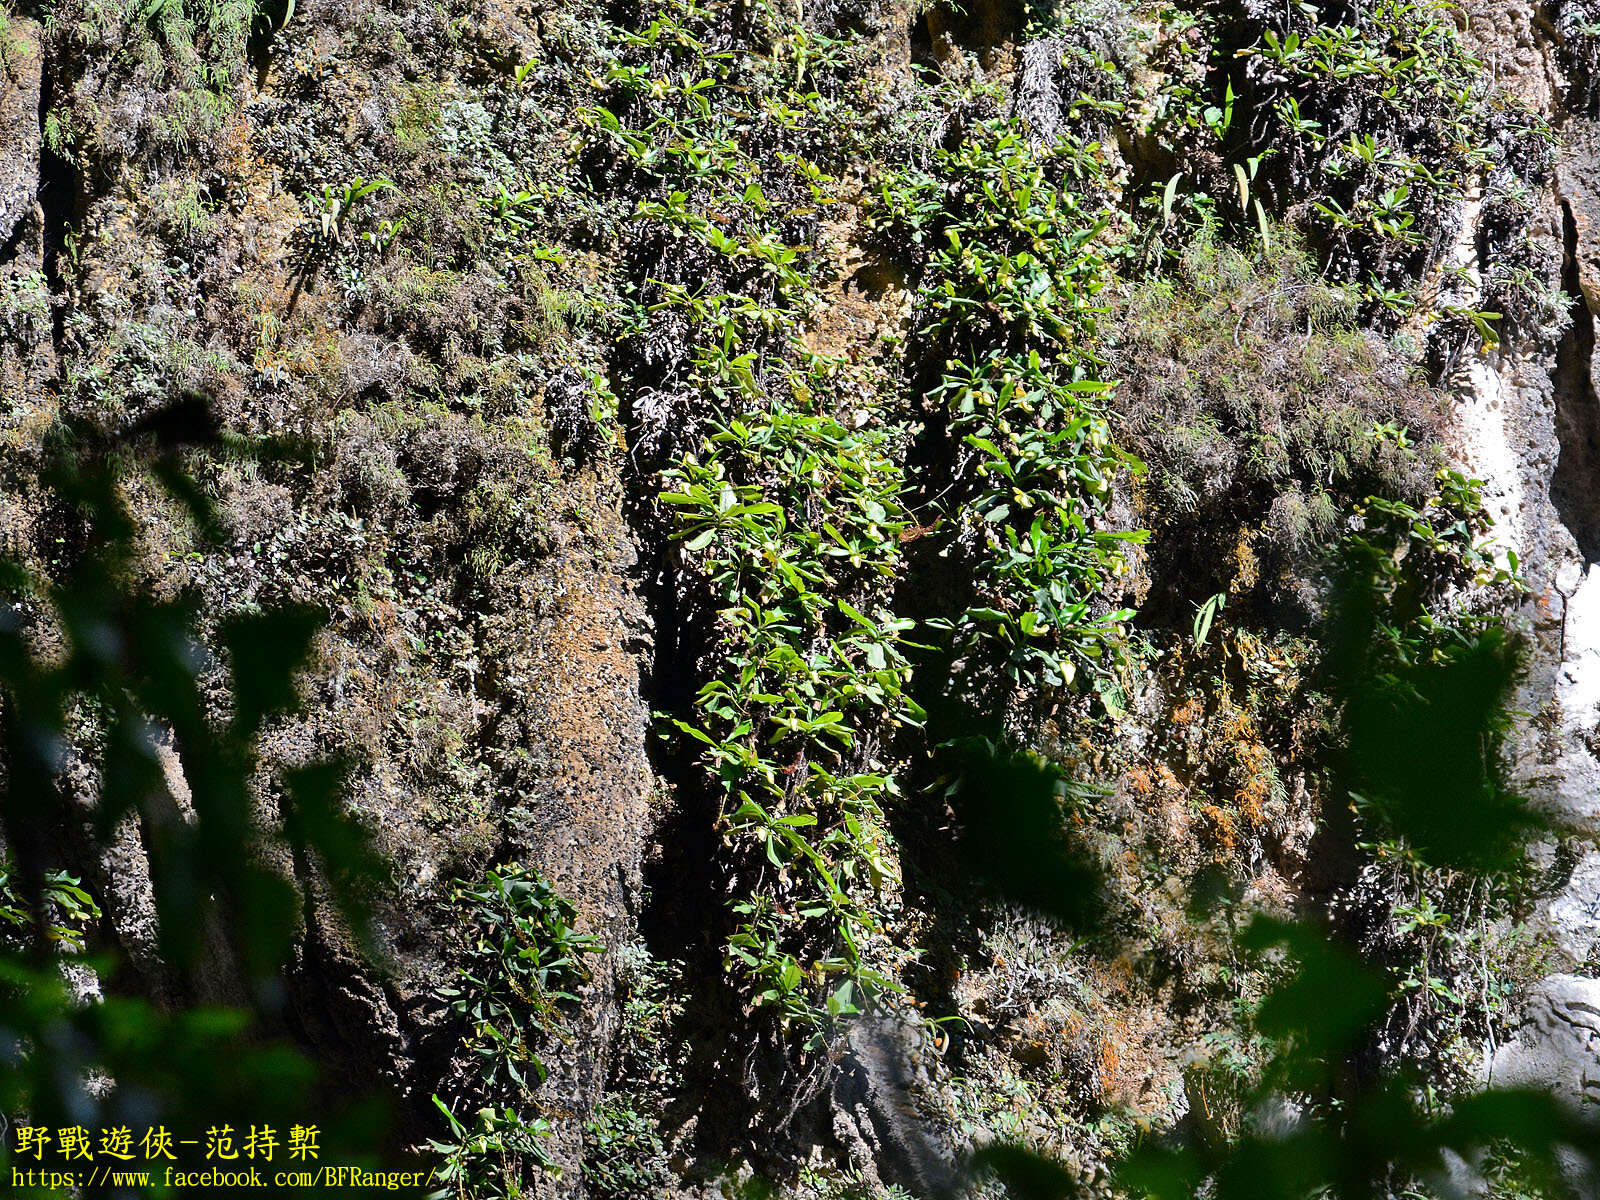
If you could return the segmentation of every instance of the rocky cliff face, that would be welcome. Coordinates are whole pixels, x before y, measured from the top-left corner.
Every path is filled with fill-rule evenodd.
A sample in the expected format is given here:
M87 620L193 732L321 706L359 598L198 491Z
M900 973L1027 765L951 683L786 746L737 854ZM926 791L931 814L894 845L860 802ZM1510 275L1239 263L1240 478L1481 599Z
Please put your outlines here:
M459 970L449 884L491 860L536 866L582 909L585 928L618 948L634 939L656 782L644 749L649 716L639 681L651 635L624 492L615 472L556 463L546 447L559 415L540 411L502 354L507 329L528 348L559 326L578 293L495 294L506 283L420 261L377 326L343 308L356 292L318 278L322 249L364 244L338 221L351 207L291 179L308 172L333 182L340 168L321 157L400 104L445 15L422 7L299 6L305 37L292 57L272 62L248 51L271 27L252 5L219 6L207 19L68 5L5 12L0 41L0 285L6 333L0 380L7 401L3 538L7 555L45 572L65 516L39 488L40 433L58 421L104 431L124 429L191 388L209 395L220 424L246 440L286 437L322 446L308 458L206 467L227 534L200 552L181 516L137 483L128 496L146 538L141 571L155 593L196 595L213 619L253 607L309 602L327 614L301 717L272 728L262 747L266 777L287 765L350 752L360 761L349 800L394 872L379 902L382 941L375 955L356 946L311 876L300 879L307 900L281 1019L339 1078L398 1097L403 1140L414 1144L437 1132L431 1098L464 1058L443 994ZM246 988L223 953L197 978L180 978L162 959L143 828L126 821L109 844L73 852L126 969L116 986L170 1005L241 1002ZM622 1003L613 959L585 985L568 1034L545 1054L552 1160L577 1175L585 1120L605 1080ZM180 754L162 744L174 820L195 819ZM97 804L95 768L85 761L72 777L84 837ZM509 14L477 13L473 36L510 38ZM423 377L435 408L395 402ZM381 30L414 46L392 60ZM468 375L489 391L461 404ZM458 112L469 138L482 109Z
M330 756L355 762L344 803L385 857L374 948L357 944L315 862L292 861L298 932L272 1018L345 1089L389 1096L404 1146L448 1137L433 1098L464 1122L462 1195L729 1196L768 1178L803 1196L949 1194L971 1149L1013 1140L1047 1152L1090 1188L1143 1133L1214 1149L1262 1119L1245 1101L1266 1054L1246 1018L1280 968L1234 940L1249 914L1318 913L1411 988L1358 1064L1431 1063L1452 1087L1530 1082L1582 1103L1600 1092L1600 596L1600 127L1593 124L1592 25L1580 6L1476 3L1457 18L1354 5L1321 16L1256 4L903 5L448 3L67 3L0 8L1 548L41 580L62 574L84 537L47 469L64 438L143 462L136 434L176 397L202 397L216 436L184 461L219 514L207 532L137 469L119 485L136 527L138 585L198 605L209 718L231 706L217 650L230 615L304 604L323 617L299 712L266 728L254 790L261 829L273 828L282 772ZM1481 479L1502 566L1516 553L1532 646L1514 751L1516 778L1548 817L1525 907L1367 853L1331 783L1327 550L1368 521L1367 497L1438 515L1435 470L1451 460ZM122 965L103 988L175 1009L254 996L221 937L199 973L176 972L161 951L147 820L96 833L100 753L87 717L62 770L76 818L55 850L101 905L96 942ZM1088 848L1104 918L1086 937L983 805L947 745L977 733L997 756L1005 795L1045 795L1017 841ZM572 932L560 904L493 917L471 894L508 863L530 866L602 945L530 990L502 960ZM171 822L197 819L182 746L150 730ZM1345 29L1339 73L1295 57L1323 29ZM474 1013L489 998L529 1025L508 1050ZM1463 933L1447 954L1416 930L1435 901ZM59 645L49 613L22 609L30 638Z
M1595 237L1600 235L1596 129L1581 109L1581 74L1563 44L1531 9L1473 13L1469 28L1512 88L1549 113L1560 134L1550 186L1539 202L1541 235L1552 286L1559 247L1560 284L1571 306L1571 322L1558 338L1530 336L1506 354L1461 365L1460 451L1469 467L1489 483L1501 539L1523 557L1532 594L1529 612L1537 640L1525 695L1531 718L1520 768L1525 785L1552 820L1551 836L1535 852L1557 885L1532 921L1554 946L1554 973L1534 985L1524 1024L1485 1061L1491 1080L1553 1087L1577 1103L1591 1098L1597 1071L1593 1014L1600 989L1592 974L1600 908L1600 855L1594 844L1600 776L1597 746L1600 616L1595 570L1595 456L1600 447L1593 355L1595 306L1599 296ZM1468 223L1468 239L1478 248L1485 239Z

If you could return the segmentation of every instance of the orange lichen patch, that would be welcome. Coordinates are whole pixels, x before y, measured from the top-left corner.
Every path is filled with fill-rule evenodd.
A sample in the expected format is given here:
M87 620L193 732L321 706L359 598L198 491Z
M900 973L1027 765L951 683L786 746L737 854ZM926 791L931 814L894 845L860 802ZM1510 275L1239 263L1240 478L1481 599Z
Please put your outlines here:
M1170 718L1174 725L1182 727L1188 726L1204 718L1204 701L1198 696L1191 696L1172 711Z
M1230 593L1237 595L1247 593L1254 589L1259 581L1259 560L1254 551L1253 544L1257 531L1247 528L1241 530L1235 545L1232 556L1234 569L1234 578L1229 588Z
M1192 808L1182 791L1164 791L1155 809L1164 830L1166 842L1174 846L1182 846L1191 840Z
M1141 799L1182 797L1185 789L1166 763L1134 765L1125 776L1128 790Z
M217 136L217 151L236 177L257 171L267 171L266 165L254 152L251 137L251 123L236 113L225 120Z
M1265 824L1269 817L1267 806L1271 796L1272 768L1272 754L1266 746L1257 742L1237 745L1234 749L1235 764L1246 780L1235 793L1235 800L1246 819L1254 828Z
M282 309L275 298L257 295L252 320L252 365L261 374L337 378L343 367L343 343L337 333L305 318L286 323L281 316Z
M1255 737L1255 721L1248 711L1237 708L1229 704L1226 709L1226 714L1221 724L1220 731L1222 738L1231 743Z
M1214 804L1205 807L1202 811L1210 823L1215 838L1224 851L1231 854L1236 848L1236 827L1233 814Z
M812 352L851 363L865 361L881 351L885 337L901 334L910 327L911 296L902 272L890 264L881 262L863 248L861 237L861 193L857 183L845 182L833 208L836 218L823 222L816 248L817 258L827 264L832 278L820 288L817 304L801 334L801 342Z
M1100 1036L1097 1057L1097 1081L1102 1091L1109 1093L1117 1090L1123 1071L1123 1060L1118 1048L1118 1036L1126 1037L1127 1029L1126 1021L1116 1017L1111 1023L1112 1029Z
M243 202L242 210L230 224L233 246L229 249L238 265L260 281L269 280L268 289L285 305L292 290L292 255L289 251L289 239L305 217L293 194L281 186L275 170L260 158L252 144L250 126L245 120L230 121L223 131L223 144L229 160L229 171Z
M16 449L36 445L58 422L60 415L60 405L55 391L50 388L42 388L31 396L28 404L14 406L0 436L0 444ZM17 553L8 547L6 553L11 554Z
M635 706L617 704L617 696L637 697L639 662L626 643L639 620L640 601L618 561L625 552L625 526L616 489L585 476L569 484L572 493L581 497L588 545L602 548L600 557L589 553L578 536L554 568L558 607L534 664L540 692L538 732L550 751L545 785L560 801L568 843L552 840L541 867L565 885L582 910L616 914L620 874L615 864L626 863L638 842L635 831L648 825L651 778L644 755L644 735ZM563 845L583 846L582 855L571 855Z
M1091 971L1092 993L1097 998L1076 1040L1087 1054L1087 1067L1100 1100L1110 1106L1138 1111L1142 1101L1171 1069L1170 1057L1160 1048L1164 1017L1150 994L1135 983L1130 964L1117 961Z
M1124 956L1098 964L1090 973L1091 981L1095 990L1106 997L1126 997L1132 994L1137 982L1133 963Z

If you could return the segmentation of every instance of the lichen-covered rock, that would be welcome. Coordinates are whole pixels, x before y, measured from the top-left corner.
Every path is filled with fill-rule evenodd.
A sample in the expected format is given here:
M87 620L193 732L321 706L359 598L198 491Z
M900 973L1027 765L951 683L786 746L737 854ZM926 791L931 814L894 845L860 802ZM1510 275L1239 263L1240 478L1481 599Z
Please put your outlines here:
M1529 997L1526 1018L1509 1043L1497 1050L1490 1073L1494 1082L1507 1086L1554 1088L1563 1098L1573 1102L1600 1102L1600 981L1578 975L1553 975L1541 983Z
M25 235L24 222L34 216L33 237L39 238L41 219L33 214L38 201L42 122L43 54L36 23L22 18L8 18L0 34L0 262L16 258Z

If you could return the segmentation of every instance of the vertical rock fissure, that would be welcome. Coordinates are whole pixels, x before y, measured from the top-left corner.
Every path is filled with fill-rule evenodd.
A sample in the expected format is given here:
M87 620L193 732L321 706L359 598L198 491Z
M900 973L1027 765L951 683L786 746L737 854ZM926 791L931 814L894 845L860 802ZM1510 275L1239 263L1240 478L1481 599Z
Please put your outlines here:
M1600 401L1593 381L1594 317L1581 285L1578 229L1570 200L1561 198L1564 240L1563 289L1570 299L1571 321L1558 349L1555 374L1555 424L1560 453L1551 484L1551 499L1563 524L1569 529L1586 564L1600 561L1600 461Z
M1593 1100L1596 1058L1586 1016L1600 1003L1600 981L1592 975L1593 954L1600 941L1600 848L1595 841L1600 822L1600 622L1600 414L1593 374L1595 319L1586 285L1595 286L1592 230L1597 206L1589 183L1592 154L1587 130L1579 130L1565 145L1556 176L1563 238L1562 287L1569 299L1571 321L1558 346L1550 379L1557 462L1549 479L1547 507L1538 504L1530 542L1557 548L1542 573L1552 601L1560 603L1560 643L1551 666L1552 729L1536 792L1557 836L1537 854L1555 890L1542 901L1532 923L1552 951L1551 972L1532 986L1519 1025L1493 1055L1488 1078L1497 1085L1545 1087L1572 1103Z
M64 382L64 347L68 306L67 287L62 261L77 209L78 179L74 166L51 146L49 120L56 98L56 55L46 44L43 48L39 94L38 210L42 219L41 266L51 296L51 336L58 378Z

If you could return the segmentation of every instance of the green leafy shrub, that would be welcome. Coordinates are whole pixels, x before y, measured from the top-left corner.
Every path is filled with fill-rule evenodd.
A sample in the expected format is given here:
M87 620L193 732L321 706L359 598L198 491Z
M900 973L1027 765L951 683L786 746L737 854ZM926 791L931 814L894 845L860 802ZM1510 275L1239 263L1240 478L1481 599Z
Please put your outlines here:
M617 948L617 978L623 1001L616 1056L607 1088L585 1128L583 1174L586 1187L603 1200L648 1200L669 1189L674 1179L673 1156L682 1149L675 1140L684 1128L668 1129L665 1117L691 1082L684 1068L692 1050L677 1034L678 1025L690 1007L682 962L654 957L642 943L632 943Z
M1529 142L1549 145L1550 130L1525 106L1487 85L1484 65L1471 52L1458 26L1455 7L1443 0L1383 0L1350 8L1285 8L1260 23L1241 21L1222 36L1243 42L1241 70L1218 64L1239 97L1240 118L1224 134L1225 155L1234 162L1254 158L1261 163L1261 186L1273 196L1275 211L1290 211L1304 200L1306 218L1334 275L1367 287L1367 298L1383 306L1388 289L1411 289L1444 250L1437 230L1448 229L1466 190L1504 159L1525 159Z
M449 1138L428 1140L428 1148L441 1158L430 1179L441 1186L427 1194L431 1200L516 1200L529 1194L528 1167L559 1177L560 1172L542 1143L551 1136L551 1126L541 1117L527 1122L511 1108L486 1107L478 1111L470 1128L462 1122L435 1096L435 1104L447 1122Z
M586 1187L594 1194L607 1200L649 1200L671 1187L671 1177L666 1148L652 1119L639 1113L622 1097L609 1097L598 1106L585 1131L586 1148L584 1178Z
M43 911L46 915L45 937L51 945L80 953L85 949L85 940L90 926L100 918L101 910L91 895L80 886L81 879L62 870L51 870L44 874L42 882ZM34 915L29 905L17 894L14 868L0 859L0 942L0 946L14 953L25 953L35 924Z
M582 958L603 951L598 939L575 930L576 909L541 874L516 862L489 870L482 885L455 884L450 900L462 934L457 983L441 991L456 1014L466 1020L471 1031L465 1045L478 1061L480 1081L494 1094L518 1094L542 1080L546 1071L535 1050L539 1042L557 1030L560 1006L578 1000L571 990L589 977Z
M706 647L696 666L703 680L689 711L674 714L674 726L696 746L695 782L714 797L732 897L723 959L749 1001L818 1046L839 1018L896 986L866 947L882 928L880 895L897 875L883 808L896 789L879 741L921 718L906 689L911 671L901 642L911 626L888 609L901 564L899 537L911 524L902 504L904 434L844 363L811 351L800 337L815 307L822 262L818 221L787 219L785 211L835 204L843 184L820 164L839 158L856 120L834 103L844 80L842 48L769 5L700 7L674 1L653 7L633 29L617 34L621 50L585 120L585 166L591 178L624 179L640 193L628 256L633 302L624 325L622 410L630 415L634 456L647 466L663 532L680 548L676 575L694 637ZM728 24L739 32L740 51L719 49Z
M890 244L909 248L916 265L918 356L911 366L913 388L925 392L948 439L949 480L942 471L927 486L955 531L945 553L970 573L973 599L952 621L956 652L978 671L995 659L1016 683L1057 687L1109 672L1129 613L1100 603L1102 593L1121 568L1120 544L1142 535L1113 529L1103 520L1118 469L1133 463L1113 444L1105 410L1099 296L1112 277L1102 250L1110 217L1083 196L1100 177L1096 149L1069 136L1040 149L1002 120L977 122L955 148L937 151L931 170L898 173L881 184L872 223Z
M733 903L738 925L726 944L729 966L752 979L754 1002L809 1024L856 1010L867 994L893 986L862 956L862 940L881 927L870 897L895 875L881 806L895 786L880 764L861 757L860 743L878 731L918 722L921 713L906 691L911 669L899 642L911 625L881 607L898 567L898 534L907 524L899 506L900 472L886 459L882 433L850 430L822 414L775 406L719 428L706 439L706 461L686 460L665 475L670 488L659 499L676 514L678 533L715 595L723 643L718 672L695 697L696 719L677 726L705 747L700 759L725 798L721 818L727 833L750 857L757 890ZM827 996L819 1010L815 996L822 986Z
M576 908L537 871L514 861L488 870L478 886L457 881L451 889L448 919L460 929L456 983L439 991L468 1029L462 1047L476 1065L476 1077L454 1086L454 1106L435 1096L434 1103L446 1120L448 1136L427 1142L439 1159L435 1177L444 1187L433 1195L471 1200L497 1200L526 1194L526 1167L560 1174L543 1143L553 1132L546 1118L528 1113L535 1089L547 1073L538 1051L551 1037L560 1037L563 1008L578 1003L574 989L590 977L584 958L604 950L598 940L575 929ZM455 1114L461 1105L480 1105L470 1126Z

